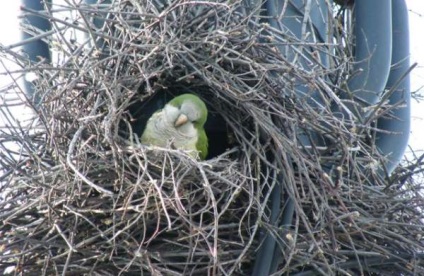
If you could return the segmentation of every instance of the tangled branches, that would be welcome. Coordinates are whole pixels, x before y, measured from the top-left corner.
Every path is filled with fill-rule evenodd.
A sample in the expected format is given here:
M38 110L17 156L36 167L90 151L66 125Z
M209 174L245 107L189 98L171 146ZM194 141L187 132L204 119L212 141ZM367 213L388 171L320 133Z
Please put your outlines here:
M153 1L120 0L107 5L73 5L49 7L46 13L37 13L52 21L53 35L31 29L35 36L42 36L57 54L53 63L30 63L26 57L2 47L2 52L35 75L36 96L24 102L34 110L30 125L10 126L2 133L1 236L0 271L5 273L11 270L25 275L52 274L128 275L143 272L153 275L249 275L255 268L255 260L262 258L260 249L270 236L276 241L279 258L278 273L294 275L316 271L326 274L370 273L387 271L422 272L422 204L422 195L412 192L418 185L402 186L395 173L389 184L376 170L383 159L370 138L376 130L373 123L383 112L375 112L368 122L359 125L352 117L340 118L330 107L336 104L343 110L349 110L336 94L348 75L350 58L346 50L332 44L324 45L307 43L260 21L260 13L237 1L196 2L172 1L166 4ZM222 120L223 141L211 140L211 144L226 144L206 161L198 162L184 151L140 145L138 138L149 113L156 108L156 95L175 95L183 92L197 93L207 102L211 117ZM328 56L337 56L328 67L318 63L323 50ZM294 211L289 223L283 223L285 206L291 203ZM297 53L293 60L280 53L282 48ZM304 62L317 62L313 70L306 70ZM64 19L59 14L68 11L73 17ZM209 126L208 135L214 135L215 126ZM9 142L14 142L16 150L5 147ZM384 104L377 107L384 110L392 108ZM403 184L410 180L410 176L402 179ZM298 48L308 48L307 55Z

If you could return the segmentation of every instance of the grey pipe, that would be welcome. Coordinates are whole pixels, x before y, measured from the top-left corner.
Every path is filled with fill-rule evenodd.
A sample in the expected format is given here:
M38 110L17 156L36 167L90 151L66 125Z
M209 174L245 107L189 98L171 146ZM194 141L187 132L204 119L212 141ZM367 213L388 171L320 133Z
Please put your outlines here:
M385 165L386 173L390 174L399 163L402 158L407 147L410 133L411 104L410 81L409 73L405 76L410 67L409 52L409 38L408 11L404 0L392 0L393 17L393 27L392 31L393 39L393 50L391 60L391 68L389 78L386 86L386 90L395 89L389 98L389 104L396 104L402 101L403 107L393 110L391 114L393 118L382 118L378 120L377 127L386 132L379 132L376 136L376 144L381 153L389 158ZM399 81L403 76L404 78L399 84Z
M22 48L24 52L28 55L28 59L33 63L40 62L40 58L43 58L48 64L51 60L51 55L50 50L48 44L40 39L38 39L23 44ZM22 20L23 23L31 25L35 28L43 31L47 31L51 30L51 23L46 19L42 17L35 15L26 15ZM51 1L31 0L21 0L22 6L33 10L40 11L44 11L44 2L51 5ZM38 105L40 99L36 97L34 87L32 83L28 81L24 80L24 90L29 98L32 98L35 105ZM24 41L31 39L34 36L24 31L21 31L21 39Z
M355 37L355 51L354 76L348 81L348 91L353 94L354 98L358 99L368 105L376 104L379 100L381 95L384 91L389 74L392 49L392 15L391 0L370 1L368 0L356 0L354 9L355 19L354 33Z

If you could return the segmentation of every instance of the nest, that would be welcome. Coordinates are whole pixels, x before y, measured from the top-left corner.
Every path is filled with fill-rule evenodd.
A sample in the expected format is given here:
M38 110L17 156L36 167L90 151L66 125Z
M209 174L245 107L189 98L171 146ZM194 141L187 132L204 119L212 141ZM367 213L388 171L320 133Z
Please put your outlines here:
M30 62L25 55L3 47L1 54L22 66L24 75L33 74L36 94L21 104L33 109L33 115L27 124L11 124L1 133L1 181L0 272L27 275L84 275L249 275L261 268L260 260L268 253L261 251L269 240L275 241L277 275L358 274L402 275L423 273L423 197L415 175L422 165L422 158L399 169L389 178L377 171L385 157L379 155L372 138L376 131L373 123L392 106L380 104L368 122L362 125L335 115L329 106L345 104L338 99L337 91L346 83L351 61L349 32L340 33L336 27L329 29L337 43L333 45L305 44L289 33L283 33L262 22L258 9L248 9L239 1L193 2L178 0L167 2L119 0L106 5L51 6L43 13L24 9L29 14L37 14L49 19L54 31L48 34L26 25L27 31L45 40L55 53L54 62ZM156 108L155 101L183 93L195 93L207 102L212 123L206 128L213 151L206 161L198 161L182 150L141 145L138 140L146 120ZM299 60L313 60L323 53L332 57L331 66L318 66L307 71ZM292 51L304 47L310 55L291 60L281 53L281 45ZM1 108L7 111L13 104L9 99ZM311 100L312 93L318 94L322 103ZM61 18L62 11L70 12L74 17ZM5 113L12 123L14 117Z

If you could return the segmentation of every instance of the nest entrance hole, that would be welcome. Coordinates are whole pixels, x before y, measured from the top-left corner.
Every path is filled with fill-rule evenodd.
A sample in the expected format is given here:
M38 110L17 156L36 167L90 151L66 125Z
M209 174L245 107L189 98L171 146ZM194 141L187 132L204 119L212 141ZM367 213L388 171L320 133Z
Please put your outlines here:
M133 133L140 137L144 130L148 120L154 112L164 107L164 105L176 96L186 93L191 93L199 96L205 103L208 109L208 117L205 125L205 129L209 142L209 152L207 158L208 159L215 157L225 152L230 147L229 134L230 133L229 128L224 118L214 105L213 95L204 87L200 87L193 88L176 86L174 87L167 87L167 89L161 89L150 96L140 101L140 94L137 94L128 106L127 113L131 119L131 127ZM129 132L124 129L121 129L124 137L128 135Z

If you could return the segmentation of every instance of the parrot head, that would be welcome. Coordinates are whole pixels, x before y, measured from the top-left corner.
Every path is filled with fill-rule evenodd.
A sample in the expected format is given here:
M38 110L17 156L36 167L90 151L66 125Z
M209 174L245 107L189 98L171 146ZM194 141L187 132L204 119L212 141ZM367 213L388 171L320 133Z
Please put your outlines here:
M176 97L167 103L164 108L155 112L148 121L141 138L141 142L147 144L165 147L171 145L176 148L187 150L191 150L203 160L208 155L208 140L204 129L204 125L207 119L208 112L205 104L198 96L191 94L183 94Z

